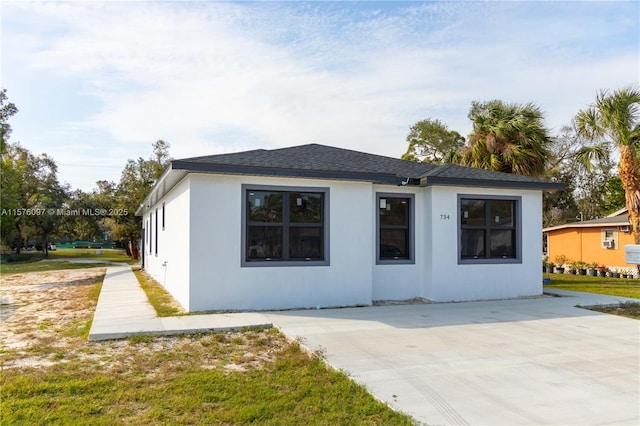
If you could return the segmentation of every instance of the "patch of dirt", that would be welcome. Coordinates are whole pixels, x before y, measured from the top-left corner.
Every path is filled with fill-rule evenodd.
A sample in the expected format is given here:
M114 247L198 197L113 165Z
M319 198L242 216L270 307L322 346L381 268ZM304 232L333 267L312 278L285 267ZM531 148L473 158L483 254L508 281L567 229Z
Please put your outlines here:
M72 344L73 338L83 334L91 319L95 308L95 300L91 300L90 295L102 281L105 273L105 268L83 269L35 272L16 274L3 274L0 278L0 345L7 355L17 352L3 363L3 367L18 366L51 366L52 360L50 356L43 356L45 352L62 354L67 346Z
M627 302L614 305L598 305L585 307L588 309L604 313L606 313L635 319L640 320L640 303L632 302Z
M159 337L137 337L124 340L100 342L88 342L87 336L94 313L98 294L106 268L91 268L14 274L3 274L0 278L0 367L4 369L45 368L72 361L86 361L83 368L117 372L142 370L148 376L161 376L169 371L179 371L188 365L228 372L244 371L261 367L275 360L277 353L290 343L276 330L253 331Z

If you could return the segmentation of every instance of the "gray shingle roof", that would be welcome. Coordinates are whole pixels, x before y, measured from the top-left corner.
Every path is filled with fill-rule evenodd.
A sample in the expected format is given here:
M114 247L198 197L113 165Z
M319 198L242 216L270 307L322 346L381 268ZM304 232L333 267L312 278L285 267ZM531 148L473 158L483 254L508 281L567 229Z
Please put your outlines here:
M187 158L172 161L170 167L159 180L145 200L145 206L153 204L165 194L187 174L193 172L262 176L350 180L396 185L406 184L423 186L440 185L455 185L459 186L553 190L563 189L563 185L534 178L494 172L455 165L437 165L409 161L351 150L316 144L304 145L270 150L260 149L242 152ZM145 207L141 206L139 212L144 211Z
M481 169L451 164L446 164L437 167L421 176L426 181L422 184L431 185L452 185L471 186L494 187L504 187L558 190L564 188L564 185L532 177L499 172L495 172Z
M538 189L562 189L563 185L531 177L495 172L455 165L435 165L427 163L420 163L317 144L309 144L298 146L269 150L262 149L235 153L196 157L176 160L172 164L172 169L178 170L242 174L363 180L379 183L399 184L409 178L412 184L431 185L449 185L503 187L514 187Z
M297 146L270 150L264 149L235 153L188 158L174 161L174 168L215 172L221 172L245 174L258 174L309 177L341 178L391 183L395 183L407 177L417 179L423 174L437 167L431 164L413 162L350 150L315 144Z

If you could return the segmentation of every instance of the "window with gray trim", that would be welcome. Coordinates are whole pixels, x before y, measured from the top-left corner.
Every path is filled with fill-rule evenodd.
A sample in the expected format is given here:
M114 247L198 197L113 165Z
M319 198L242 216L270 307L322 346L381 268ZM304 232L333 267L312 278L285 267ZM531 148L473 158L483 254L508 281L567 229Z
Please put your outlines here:
M377 263L405 263L413 260L413 224L414 194L400 194L378 193L376 197L377 201L377 245Z
M326 208L328 189L251 186L244 186L243 208L244 248L243 264L274 262L280 264L291 262L310 262L316 264L327 260Z
M158 210L156 207L155 212L155 248L154 253L157 257L158 253L158 239L159 241L158 234L158 228L159 230L158 223Z
M519 259L520 248L519 199L500 197L460 196L459 201L460 234L459 245L459 256L462 261L487 260L494 262L503 259Z

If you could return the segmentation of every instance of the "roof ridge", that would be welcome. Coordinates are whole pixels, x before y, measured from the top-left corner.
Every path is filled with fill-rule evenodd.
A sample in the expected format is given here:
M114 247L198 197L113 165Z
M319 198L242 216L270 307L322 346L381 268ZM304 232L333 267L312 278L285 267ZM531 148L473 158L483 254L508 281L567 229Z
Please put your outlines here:
M215 154L182 158L172 160L172 161L183 162L188 162L196 160L206 159L218 157L235 155L262 152L269 151L261 148L251 150L245 151L238 151Z

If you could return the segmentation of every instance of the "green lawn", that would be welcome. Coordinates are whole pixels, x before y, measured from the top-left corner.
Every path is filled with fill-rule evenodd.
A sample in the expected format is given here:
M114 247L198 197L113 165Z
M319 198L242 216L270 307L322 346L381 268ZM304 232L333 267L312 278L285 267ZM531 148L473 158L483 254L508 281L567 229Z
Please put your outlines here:
M604 277L598 277L564 274L550 274L544 273L543 277L551 279L551 283L543 285L545 289L558 289L603 294L626 297L636 298L640 299L640 280L636 279L627 279Z
M58 249L55 251L50 251L48 256L52 259L63 258L80 258L119 262L132 263L131 259L126 255L126 251L123 249L100 249L102 254L97 254L99 249Z
M0 272L5 273L19 273L54 270L69 269L78 269L90 267L107 266L107 262L116 262L135 263L127 256L125 251L120 249L102 249L101 254L97 254L97 249L59 249L55 251L50 251L48 258L44 258L43 253L34 251L23 251L19 256L12 253L4 254L0 266ZM95 260L95 263L87 264L82 264L60 261L66 259L72 260L81 258L86 259Z

